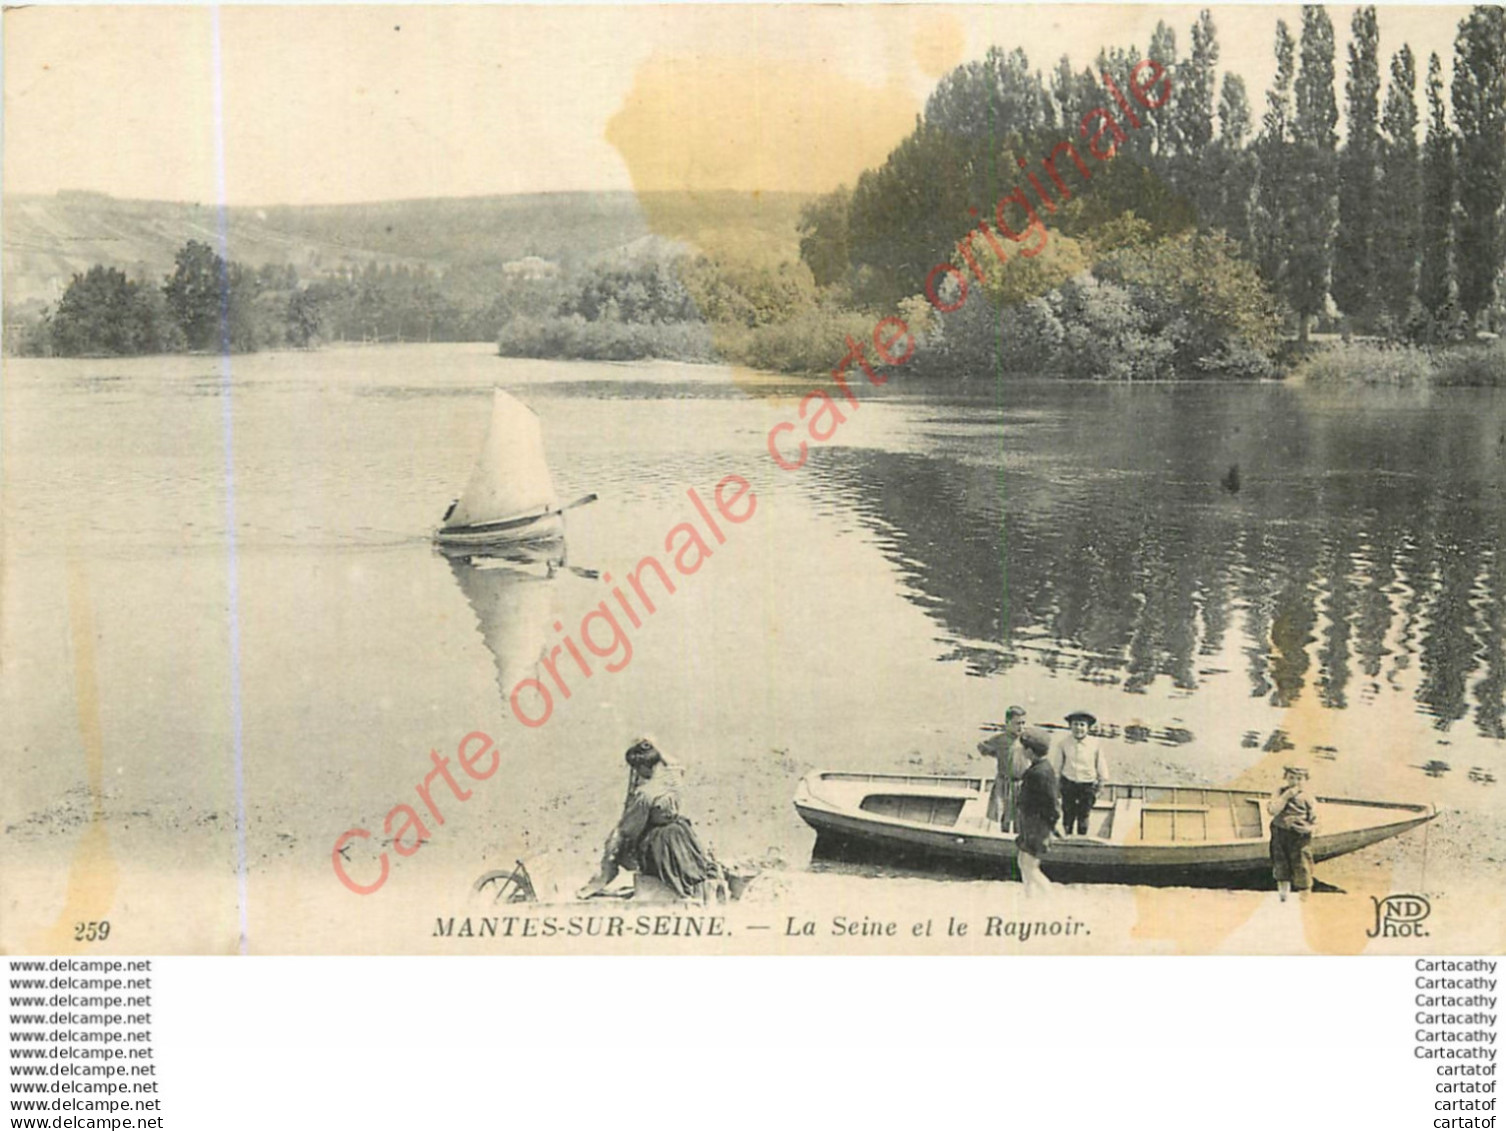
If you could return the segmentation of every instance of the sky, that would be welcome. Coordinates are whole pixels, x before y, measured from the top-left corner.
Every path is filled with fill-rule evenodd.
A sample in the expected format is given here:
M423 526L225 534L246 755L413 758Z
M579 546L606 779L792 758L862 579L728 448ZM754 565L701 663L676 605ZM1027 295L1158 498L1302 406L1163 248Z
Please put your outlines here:
M4 189L7 194L89 190L120 197L261 206L580 190L718 189L816 192L830 190L878 162L910 130L938 76L993 44L1024 47L1033 66L1046 70L1064 53L1082 67L1104 43L1146 45L1158 18L1168 21L1185 51L1196 6L861 6L438 6L26 7L4 13ZM1274 65L1270 50L1277 18L1301 26L1297 7L1215 7L1222 69L1244 75L1257 124ZM1405 39L1422 58L1437 50L1447 66L1454 30L1465 8L1380 8L1382 64ZM1340 99L1351 7L1334 7Z

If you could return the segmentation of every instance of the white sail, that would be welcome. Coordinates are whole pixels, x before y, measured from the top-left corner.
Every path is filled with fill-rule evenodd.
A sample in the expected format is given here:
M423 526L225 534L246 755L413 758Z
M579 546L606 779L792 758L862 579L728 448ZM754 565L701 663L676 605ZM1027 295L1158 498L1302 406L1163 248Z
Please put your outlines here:
M461 498L446 523L447 528L501 521L552 510L559 506L546 461L539 418L526 405L499 389L494 390L492 416L482 451Z

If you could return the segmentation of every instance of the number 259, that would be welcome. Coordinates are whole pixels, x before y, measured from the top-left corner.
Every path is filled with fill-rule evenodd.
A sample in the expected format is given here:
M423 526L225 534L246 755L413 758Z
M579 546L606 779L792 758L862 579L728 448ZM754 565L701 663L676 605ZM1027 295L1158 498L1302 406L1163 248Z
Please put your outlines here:
M86 923L80 922L75 924L75 941L93 942L107 939L110 932L110 923L106 921L91 921Z

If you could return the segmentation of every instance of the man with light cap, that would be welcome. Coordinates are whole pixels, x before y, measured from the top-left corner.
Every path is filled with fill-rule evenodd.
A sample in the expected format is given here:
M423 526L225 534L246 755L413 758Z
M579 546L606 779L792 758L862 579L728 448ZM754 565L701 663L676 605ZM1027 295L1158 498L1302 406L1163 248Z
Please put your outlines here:
M1096 716L1085 710L1077 710L1065 716L1070 729L1054 739L1049 757L1060 778L1063 835L1087 835L1090 816L1099 790L1107 779L1107 763L1100 739L1089 732L1096 723Z
M1282 902L1294 888L1304 897L1312 884L1313 860L1311 850L1312 834L1317 822L1316 804L1305 792L1309 771L1301 766L1289 765L1284 768L1284 783L1267 804L1271 831L1270 852L1273 874Z

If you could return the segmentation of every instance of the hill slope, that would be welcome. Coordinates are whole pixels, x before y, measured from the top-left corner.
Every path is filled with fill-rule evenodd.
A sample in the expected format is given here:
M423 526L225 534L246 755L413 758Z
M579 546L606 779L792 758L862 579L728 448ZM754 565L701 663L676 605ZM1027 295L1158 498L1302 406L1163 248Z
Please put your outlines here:
M304 278L370 262L424 265L439 271L501 263L533 254L573 268L653 234L704 250L774 261L796 257L796 220L805 197L795 194L637 194L621 192L552 194L382 202L351 205L227 209L224 222L230 258L247 264L292 263ZM189 203L122 200L95 193L67 192L49 196L10 196L4 200L3 255L6 302L54 301L74 275L97 263L153 280L171 272L176 251L191 238L219 247L219 213L213 208Z

